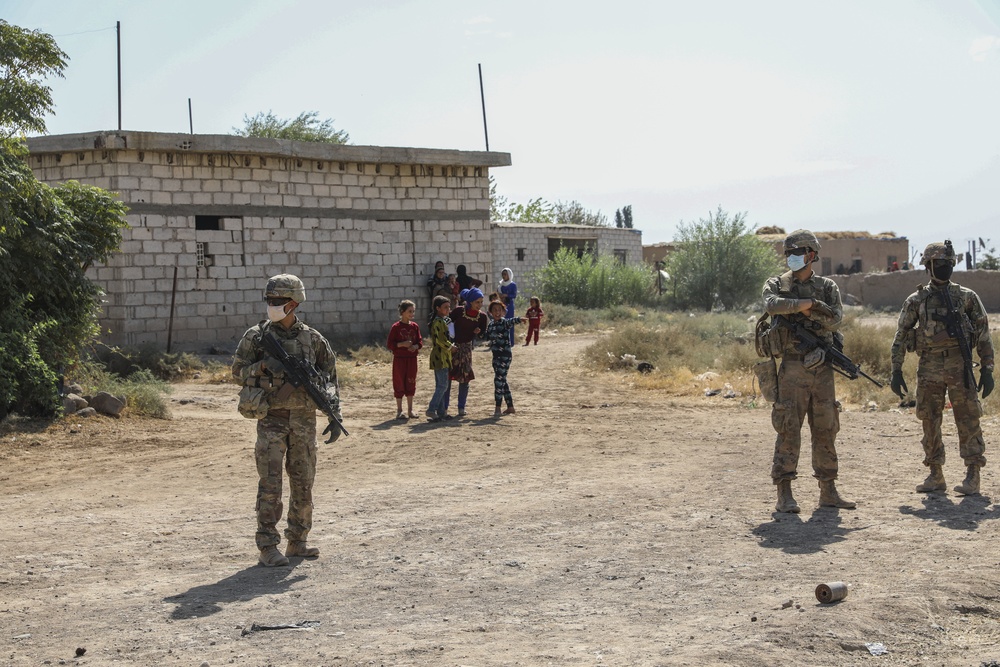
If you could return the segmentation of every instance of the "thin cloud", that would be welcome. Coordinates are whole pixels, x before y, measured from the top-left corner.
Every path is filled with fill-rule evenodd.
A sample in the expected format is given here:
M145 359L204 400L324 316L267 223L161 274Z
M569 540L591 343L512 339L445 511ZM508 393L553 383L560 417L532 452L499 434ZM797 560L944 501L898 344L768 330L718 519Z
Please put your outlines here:
M1000 50L1000 37L993 35L989 35L977 38L972 43L969 50L969 54L974 61L980 62L985 61L990 52Z
M494 18L487 16L479 16L464 20L465 25L476 25L490 23L494 23Z

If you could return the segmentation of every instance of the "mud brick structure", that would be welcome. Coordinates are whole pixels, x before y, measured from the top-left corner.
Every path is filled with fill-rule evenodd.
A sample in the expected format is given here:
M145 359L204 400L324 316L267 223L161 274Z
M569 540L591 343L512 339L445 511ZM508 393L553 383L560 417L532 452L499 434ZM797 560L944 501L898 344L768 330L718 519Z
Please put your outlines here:
M436 260L443 260L450 270L463 263L473 275L494 275L489 205L489 168L512 164L508 153L336 145L219 135L195 135L122 131L50 136L28 139L30 167L41 181L55 183L73 179L117 192L130 209L121 252L109 264L92 267L89 275L108 293L101 320L104 342L114 345L171 344L174 350L200 350L220 343L231 348L247 328L263 318L262 288L268 275L294 272L306 282L308 300L299 308L304 320L335 340L363 341L381 338L395 319L400 299L416 300L420 312L429 311L426 282Z

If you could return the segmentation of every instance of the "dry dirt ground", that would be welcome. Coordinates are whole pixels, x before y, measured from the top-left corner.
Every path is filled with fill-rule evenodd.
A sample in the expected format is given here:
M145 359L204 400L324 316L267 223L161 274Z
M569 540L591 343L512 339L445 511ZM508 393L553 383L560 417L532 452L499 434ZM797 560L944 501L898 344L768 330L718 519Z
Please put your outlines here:
M735 665L975 665L1000 659L1000 505L993 504L1000 482L998 467L985 468L983 496L917 495L912 487L924 478L919 426L911 410L873 413L847 409L839 439L842 492L860 503L856 511L820 509L807 461L795 488L802 515L776 515L769 470L773 441L769 410L698 393L680 399L630 388L624 376L581 369L580 353L594 338L549 335L536 347L516 349L511 377L519 413L494 421L488 353L477 351L469 417L445 424L395 421L390 389L363 384L345 391L345 417L351 436L320 447L313 540L322 557L271 570L255 565L253 423L236 414L233 386L192 383L175 386L172 420L66 419L40 431L4 430L0 447L0 497L7 512L8 537L0 543L0 663L15 665ZM813 594L818 583L847 581L850 596L838 604L820 605ZM949 488L961 479L954 424L946 422ZM1000 443L1000 422L992 415L983 420L990 454ZM424 409L433 381L424 370L418 385L418 406ZM249 631L252 626L316 622L311 628ZM874 658L865 644L879 642L889 652ZM389 378L387 365L371 371Z

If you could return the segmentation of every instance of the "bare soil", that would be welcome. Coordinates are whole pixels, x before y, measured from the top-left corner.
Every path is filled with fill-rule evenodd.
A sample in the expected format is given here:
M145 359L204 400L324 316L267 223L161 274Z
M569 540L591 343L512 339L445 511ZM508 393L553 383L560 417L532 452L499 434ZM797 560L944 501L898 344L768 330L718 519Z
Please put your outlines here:
M254 544L254 423L237 415L234 386L192 383L175 386L172 420L69 418L44 428L7 426L0 442L0 497L7 512L8 537L0 543L0 663L14 665L740 665L974 665L1000 659L1000 507L993 502L1000 481L994 467L984 468L982 496L917 495L912 488L924 478L919 423L910 411L868 412L848 408L842 415L840 489L860 505L855 511L816 508L818 493L806 449L795 490L802 515L776 515L769 473L773 436L768 409L693 391L686 399L630 388L628 375L588 372L578 358L593 337L545 336L537 347L516 348L511 377L518 413L494 421L488 352L478 352L468 418L440 424L395 421L391 390L365 382L345 391L344 413L351 436L320 448L312 541L322 557L271 570L257 565ZM964 473L949 413L946 423L949 489ZM819 583L846 581L850 595L838 604L820 605L813 592ZM989 453L1000 439L997 416L983 419ZM422 370L417 401L422 415L434 383ZM252 626L305 622L319 622L311 628L250 631ZM874 658L866 645L878 642L889 652ZM387 365L368 370L389 380Z

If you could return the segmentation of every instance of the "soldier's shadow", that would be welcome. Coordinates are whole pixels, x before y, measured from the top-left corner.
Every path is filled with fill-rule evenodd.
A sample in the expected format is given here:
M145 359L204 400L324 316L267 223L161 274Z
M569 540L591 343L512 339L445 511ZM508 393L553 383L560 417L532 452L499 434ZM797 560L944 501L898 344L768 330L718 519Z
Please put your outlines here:
M247 601L259 596L285 592L294 584L305 579L305 575L290 576L296 565L303 560L299 558L290 558L291 566L269 568L256 565L248 567L217 582L193 587L184 592L164 598L164 601L176 605L170 615L171 619L179 620L206 617L222 611L223 604L241 601Z
M846 540L849 533L862 528L848 528L841 525L840 509L821 507L816 509L808 519L803 521L800 515L774 512L772 521L758 525L752 532L760 539L760 546L766 548L776 548L790 554L809 554L822 551L829 545Z
M989 507L993 502L988 496L978 495L962 496L958 504L949 496L942 493L925 494L921 501L922 509L907 505L900 506L899 511L903 514L934 522L947 529L973 531L978 529L983 522L1000 518L1000 506Z

